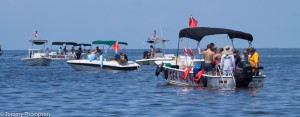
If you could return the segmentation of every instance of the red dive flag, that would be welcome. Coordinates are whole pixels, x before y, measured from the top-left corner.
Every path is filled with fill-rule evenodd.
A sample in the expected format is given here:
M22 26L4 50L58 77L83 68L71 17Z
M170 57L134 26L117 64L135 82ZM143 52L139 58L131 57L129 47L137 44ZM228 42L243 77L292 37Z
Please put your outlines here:
M184 48L184 55L186 55L187 57L188 53L188 49Z
M116 41L116 43L111 47L113 47L116 54L117 54L117 52L120 48L119 43L118 45L118 41Z
M197 27L197 23L198 23L192 16L192 14L189 19L189 27L193 28Z
M189 53L190 56L194 56L193 51L193 49L191 47Z
M35 31L34 33L35 39L37 36L37 31Z

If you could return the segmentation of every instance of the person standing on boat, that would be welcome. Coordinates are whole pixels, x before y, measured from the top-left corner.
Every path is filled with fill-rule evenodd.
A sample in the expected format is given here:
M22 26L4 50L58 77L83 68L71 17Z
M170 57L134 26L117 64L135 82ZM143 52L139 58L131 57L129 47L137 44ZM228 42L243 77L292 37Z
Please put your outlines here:
M212 64L215 60L214 58L215 54L212 50L211 52L211 48L209 43L207 46L207 49L205 51L201 52L200 47L199 49L198 47L199 55L204 55L204 63L205 61L204 68L204 73L207 74L212 74L213 66L213 64Z
M243 51L243 55L241 55L241 61L244 61L249 62L250 55L249 54L249 50L247 48Z
M71 50L72 54L75 54L75 50L73 46Z
M235 67L235 62L232 50L232 47L227 45L227 46L224 47L224 49L223 54L221 58L220 67L221 71L223 71L223 75L226 76L232 75L232 72Z
M67 52L66 45L63 50L63 54L67 54Z
M233 53L234 53L235 65L239 65L237 64L242 61L241 60L239 53L239 50L235 49Z
M251 56L249 60L250 60L250 63L252 67L254 67L256 68L252 70L254 74L255 75L259 75L259 69L258 71L259 63L259 55L256 51L256 49L252 47L252 48L249 49L249 50L251 54Z
M215 60L216 60L220 63L222 55L222 53L224 49L223 48L219 48L218 54L215 55Z
M151 44L150 46L150 57L153 58L154 58L154 48Z
M80 59L82 52L82 48L80 46L76 52L76 59Z
M101 48L100 50L98 46L96 46L95 49L97 54L101 55L102 53Z
M45 51L45 56L48 57L49 55L49 48L47 47Z
M61 46L58 50L58 54L61 55L62 53L62 48Z

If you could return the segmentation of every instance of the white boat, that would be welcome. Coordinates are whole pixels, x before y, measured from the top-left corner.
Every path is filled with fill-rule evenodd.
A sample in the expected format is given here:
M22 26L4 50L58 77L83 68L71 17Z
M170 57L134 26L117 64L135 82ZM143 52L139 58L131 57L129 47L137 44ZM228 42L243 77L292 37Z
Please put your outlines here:
M185 56L186 57L176 57L176 61L166 62L155 62L160 65L158 65L156 71L156 75L162 74L161 75L167 83L179 85L191 86L210 87L214 87L218 88L223 87L262 87L264 80L267 77L263 73L258 75L253 75L252 70L253 69L249 63L245 62L240 62L237 66L236 72L229 76L219 75L222 73L209 74L204 73L201 77L195 77L197 73L194 73L195 69L195 66L203 66L205 60L201 59L197 59ZM182 29L179 34L179 38L182 39L184 37L198 41L198 46L203 37L208 35L223 34L227 34L232 41L234 38L238 38L248 40L250 47L253 40L252 35L247 33L227 29L217 28L197 27L195 28L190 28ZM185 71L187 77L183 77ZM190 72L185 69L191 68ZM186 58L185 60L181 60L182 58ZM261 66L260 69L264 69Z
M51 61L52 60L48 58L43 50L39 49L28 49L28 56L25 58L20 59L22 60L23 64L30 66L49 66ZM46 42L47 44L47 40L30 40L31 43L37 45L45 45Z
M57 51L52 51L50 52L48 57L50 58L48 59L55 60L72 60L76 58L76 57L75 53L70 52L72 51L64 52L63 53L63 49L61 49L62 51L62 53L60 53ZM55 45L57 45L61 47L62 48L64 48L61 46L66 45L64 46L72 45L73 47L78 44L74 42L52 42L52 46Z
M90 71L109 70L140 70L140 65L132 61L129 61L125 64L118 64L120 63L116 60L115 60L108 56L108 51L112 46L112 45L116 43L116 41L104 41L98 40L100 41L93 41L92 45L93 44L102 44L104 49L104 45L107 46L109 46L105 50L101 56L97 55L96 59L92 61L88 60L83 54L87 55L85 53L81 54L82 57L80 58L85 58L87 59L73 60L69 60L66 62L76 70L81 71ZM129 45L125 42L117 42L121 45ZM101 61L102 56L104 59ZM124 50L125 46L123 49ZM101 66L102 64L102 68Z
M136 64L137 63L141 65L155 65L155 61L171 61L175 60L175 58L174 54L165 54L165 52L164 43L170 40L165 40L157 38L153 40L149 40L145 42L147 43L154 44L161 43L163 48L162 49L160 48L155 48L155 45L154 48L154 52L155 50L154 57L152 58L144 59L136 60ZM145 57L148 52L149 51L147 51L145 51L144 54Z

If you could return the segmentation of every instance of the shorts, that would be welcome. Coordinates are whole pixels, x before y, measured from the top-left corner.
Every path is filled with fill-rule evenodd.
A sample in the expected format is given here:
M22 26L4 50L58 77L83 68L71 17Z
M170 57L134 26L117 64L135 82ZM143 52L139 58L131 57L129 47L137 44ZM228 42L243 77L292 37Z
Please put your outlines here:
M211 74L212 73L213 65L210 63L205 63L204 66L204 73L207 74Z

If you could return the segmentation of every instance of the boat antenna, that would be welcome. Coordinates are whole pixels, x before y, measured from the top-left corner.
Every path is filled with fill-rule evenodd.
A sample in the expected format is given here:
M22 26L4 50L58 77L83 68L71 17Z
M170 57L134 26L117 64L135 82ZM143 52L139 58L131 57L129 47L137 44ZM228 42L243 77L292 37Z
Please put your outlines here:
M160 26L160 30L162 37L163 39L164 37L162 31L161 24Z

